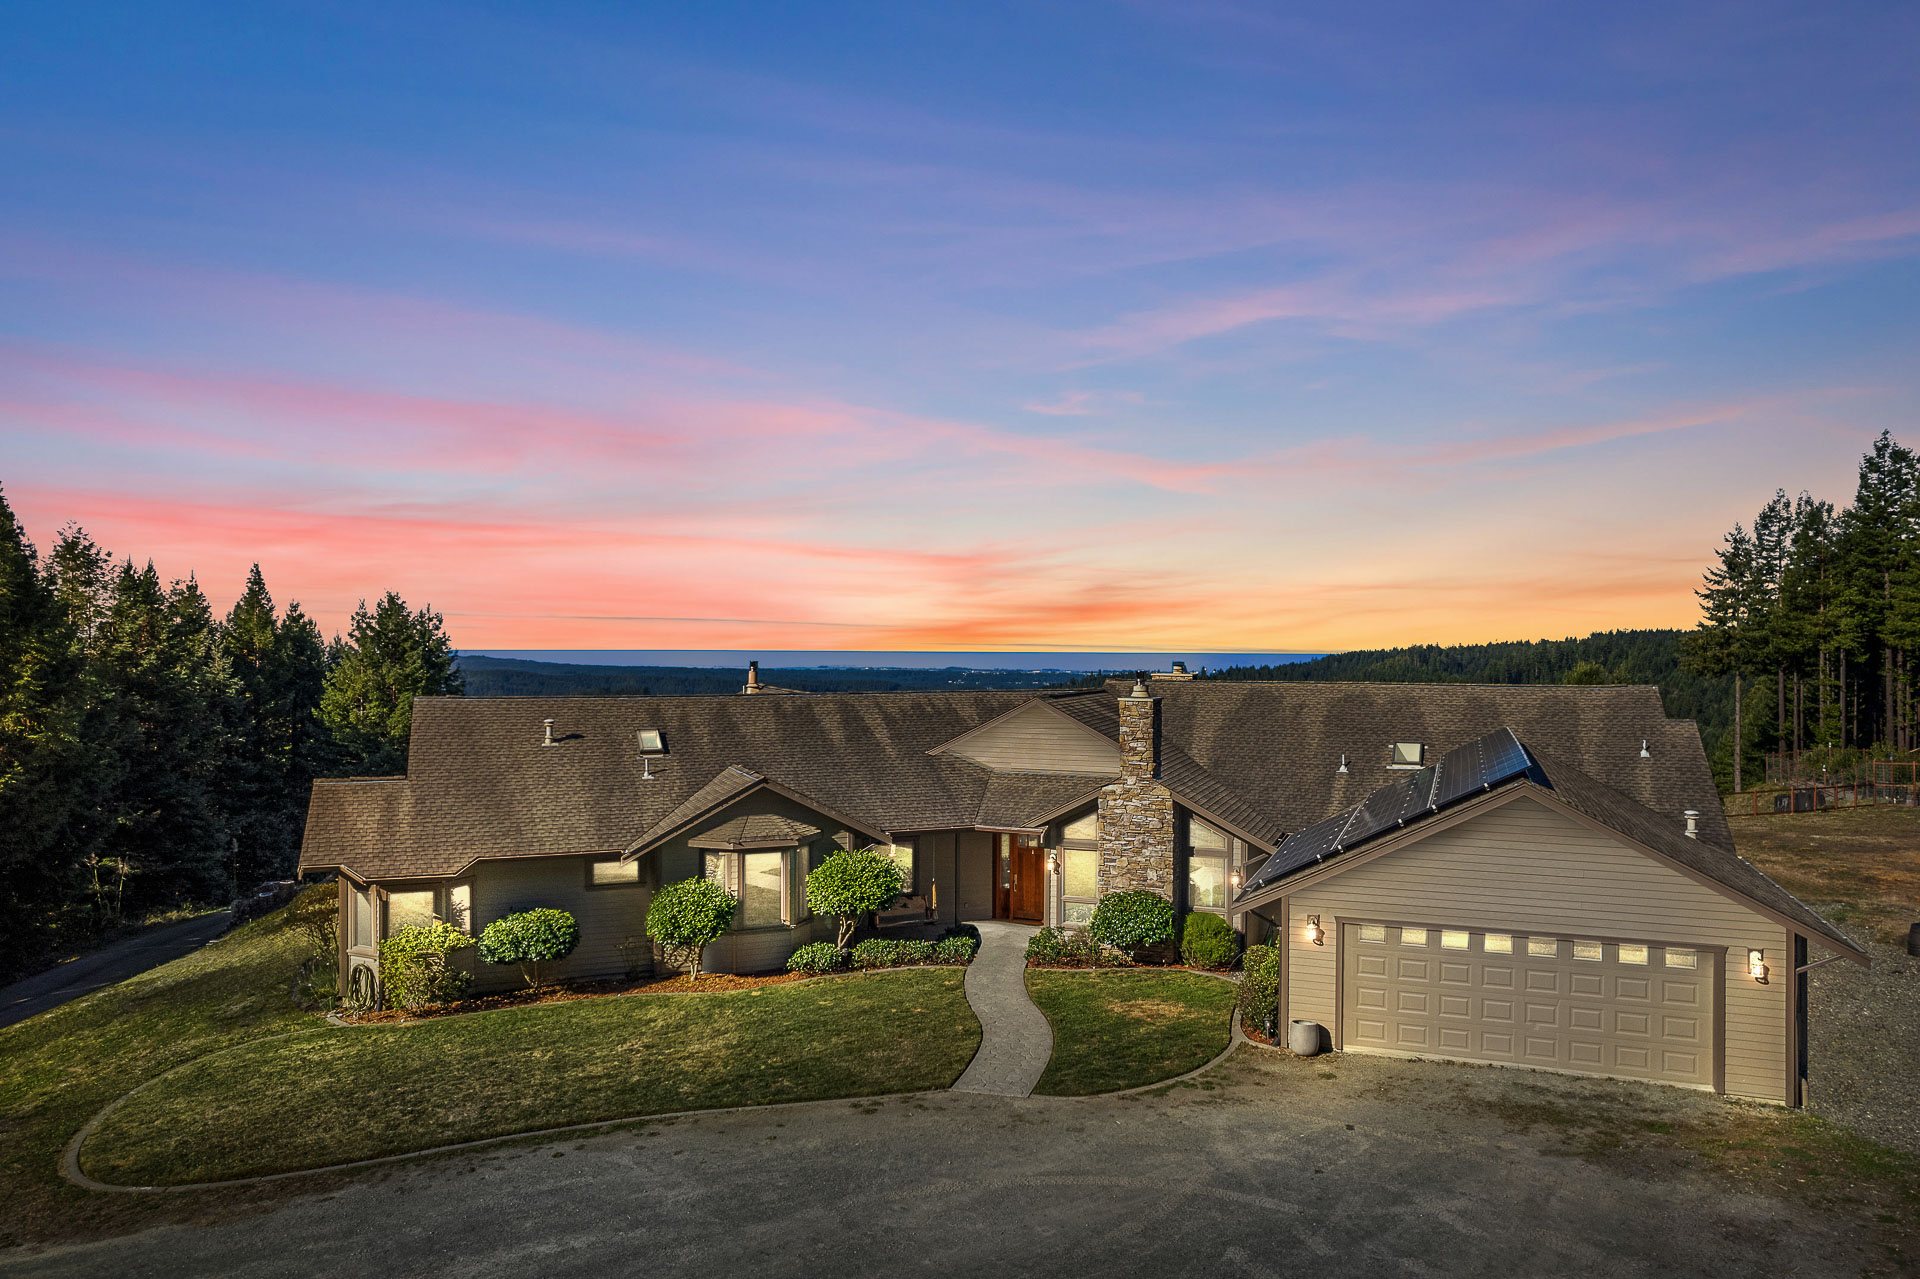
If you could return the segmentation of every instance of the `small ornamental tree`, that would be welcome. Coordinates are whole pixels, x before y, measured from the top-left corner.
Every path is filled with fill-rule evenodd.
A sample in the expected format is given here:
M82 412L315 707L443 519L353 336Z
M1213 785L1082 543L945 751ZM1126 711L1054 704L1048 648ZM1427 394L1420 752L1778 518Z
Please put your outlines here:
M686 968L691 982L700 976L704 948L725 933L732 923L739 905L739 900L718 884L705 878L691 878L666 885L656 892L649 907L646 920L647 931L665 950L669 961Z
M470 975L455 965L453 955L474 945L474 939L443 921L436 920L429 924L403 926L379 944L381 982L389 1007L409 1010L460 999L472 984Z
M490 964L519 966L528 987L536 989L542 985L541 964L561 960L572 952L581 937L575 917L566 911L549 908L540 908L503 917L487 925L479 939L479 956Z
M847 949L862 915L891 908L904 892L904 881L898 865L890 857L875 851L850 851L838 848L806 877L806 899L813 914L835 917L839 922L836 946Z
M1089 924L1089 932L1095 940L1132 955L1169 942L1174 938L1174 915L1171 901L1150 890L1140 889L1108 893L1100 899Z

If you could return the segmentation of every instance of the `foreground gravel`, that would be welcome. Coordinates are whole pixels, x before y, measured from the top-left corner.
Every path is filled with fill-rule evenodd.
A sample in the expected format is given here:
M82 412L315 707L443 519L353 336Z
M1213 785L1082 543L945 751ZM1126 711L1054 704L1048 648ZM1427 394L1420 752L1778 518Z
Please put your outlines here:
M1877 1142L1920 1155L1920 962L1898 947L1868 943L1873 963L1868 971L1845 959L1813 969L1809 974L1809 1030L1808 1103L1812 1112L1846 1125Z

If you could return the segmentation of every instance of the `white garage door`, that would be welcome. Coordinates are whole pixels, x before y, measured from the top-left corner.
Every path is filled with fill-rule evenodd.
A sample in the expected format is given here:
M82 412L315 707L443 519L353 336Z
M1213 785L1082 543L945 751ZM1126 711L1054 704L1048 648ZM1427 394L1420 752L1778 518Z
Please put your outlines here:
M1715 953L1684 947L1412 925L1348 923L1342 926L1342 1047L1357 1050L1523 1065L1704 1087L1714 1086L1713 996L1718 987Z

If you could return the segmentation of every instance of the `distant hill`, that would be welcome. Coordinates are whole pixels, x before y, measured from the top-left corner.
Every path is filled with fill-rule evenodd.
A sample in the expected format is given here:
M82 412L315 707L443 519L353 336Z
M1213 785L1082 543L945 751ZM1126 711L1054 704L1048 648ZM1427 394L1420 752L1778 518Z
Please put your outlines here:
M1424 682L1511 684L1618 683L1657 685L1668 715L1697 721L1710 756L1717 756L1731 725L1733 702L1731 678L1703 679L1684 670L1679 659L1679 629L1605 631L1578 638L1450 646L1422 645L1388 649L1352 651L1281 666L1230 667L1206 672L1202 677L1237 680Z
M738 693L746 677L746 670L704 667L587 665L462 655L458 660L469 696L628 696ZM852 669L836 668L764 669L759 673L762 683L811 692L843 692L1042 688L1063 685L1066 677L1057 672L986 671L957 668L933 669L895 668Z

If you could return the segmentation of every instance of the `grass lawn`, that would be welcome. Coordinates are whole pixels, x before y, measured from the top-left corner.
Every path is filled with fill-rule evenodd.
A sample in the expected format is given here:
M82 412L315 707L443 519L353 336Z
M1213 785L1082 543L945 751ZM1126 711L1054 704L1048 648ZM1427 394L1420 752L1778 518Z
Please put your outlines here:
M965 1002L961 970L907 970L813 983L707 995L627 996L491 1011L419 1024L326 1029L260 1044L196 1064L142 1094L111 1115L88 1142L81 1160L89 1175L114 1184L178 1184L316 1167L521 1131L634 1115L945 1088L963 1071L980 1042L979 1025Z
M1054 1055L1034 1091L1047 1095L1088 1095L1144 1085L1194 1070L1222 1052L1228 1044L1236 987L1226 981L1194 973L1137 969L1116 971L1030 970L1026 975L1028 992L1053 1026Z
M1836 924L1888 944L1904 944L1909 924L1920 920L1920 808L1870 807L1803 814L1730 818L1739 853L1802 900L1818 906Z
M247 925L199 952L0 1031L0 1247L205 1219L211 1205L237 1210L313 1188L313 1183L185 1196L108 1195L84 1191L62 1180L56 1167L63 1144L98 1110L146 1080L214 1051L319 1024L292 1004L289 985L307 951L283 910ZM342 1035L389 1035L399 1058L418 1054L401 1036L459 1031L473 1040L490 1038L489 1019L524 1017L526 1026L563 1027L569 1014L612 1018L607 1027L638 1061L658 1018L686 1017L705 1006L724 1037L752 1036L730 1076L741 1097L796 1095L808 1087L849 1095L944 1084L957 1076L973 1052L979 1032L961 993L961 973L959 969L915 971L765 990L760 997L819 993L883 1009L862 1060L848 1061L833 1055L859 1046L846 1040L823 1052L821 1040L782 1042L782 1036L808 1021L800 1003L731 1009L717 1001L748 996L648 996L513 1010L409 1028L323 1031L245 1054L252 1060L289 1062L288 1051L313 1054L260 1115L275 1133L337 1117L332 1100L354 1087L333 1047ZM516 1045L485 1087L497 1088L501 1079L548 1079L561 1053L579 1050L507 1022L499 1037ZM413 1112L424 1129L397 1149L451 1139L447 1134L477 1117L459 1096ZM135 1133L126 1131L124 1151L89 1142L87 1165L106 1180L116 1179L109 1160L134 1154ZM210 1146L223 1140L205 1120L206 1109L260 1100L259 1091L204 1101L188 1126L205 1128ZM717 1097L725 1083L678 1080L662 1084L662 1095ZM144 1105L179 1104L202 1070L189 1070ZM582 1062L603 1091L613 1087L602 1063ZM169 1180L202 1175L183 1165ZM115 1132L149 1111L133 1109ZM482 1060L469 1046L461 1050L468 1064ZM265 1147L267 1129L247 1138ZM276 1149L272 1162L294 1166ZM311 891L332 898L331 884ZM547 1114L534 1123L567 1122ZM421 1105L416 1091L402 1105Z

